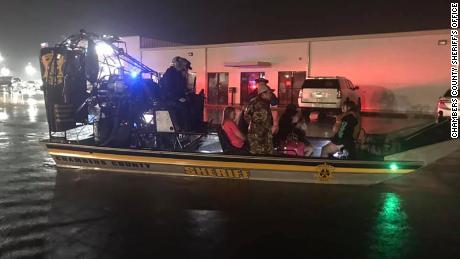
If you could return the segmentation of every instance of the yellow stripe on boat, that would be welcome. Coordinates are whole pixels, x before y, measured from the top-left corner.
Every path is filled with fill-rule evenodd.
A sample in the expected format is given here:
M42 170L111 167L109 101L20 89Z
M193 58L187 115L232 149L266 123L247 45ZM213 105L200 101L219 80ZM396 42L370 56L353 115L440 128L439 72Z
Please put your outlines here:
M85 152L79 151L54 149L50 148L48 150L51 155L93 159L97 159L119 161L140 162L157 164L204 167L222 167L248 169L265 170L295 171L300 172L314 172L317 170L317 166L311 166L262 163L238 162L225 162L205 160L199 160L175 158L147 157L124 155L118 155L93 152ZM375 174L406 174L414 171L417 169L401 169L393 170L389 168L365 168L343 167L334 167L334 173L352 173Z

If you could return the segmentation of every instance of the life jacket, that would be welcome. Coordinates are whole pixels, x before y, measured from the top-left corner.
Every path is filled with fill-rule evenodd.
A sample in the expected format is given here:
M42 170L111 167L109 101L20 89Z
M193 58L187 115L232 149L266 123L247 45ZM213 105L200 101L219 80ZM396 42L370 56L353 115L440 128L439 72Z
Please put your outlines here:
M349 111L339 115L336 120L336 123L341 123L342 118L346 116L351 114L352 115L356 118L357 122L357 123L353 130L353 139L355 139L355 140L359 138L359 134L361 130L361 118L360 113L353 111Z

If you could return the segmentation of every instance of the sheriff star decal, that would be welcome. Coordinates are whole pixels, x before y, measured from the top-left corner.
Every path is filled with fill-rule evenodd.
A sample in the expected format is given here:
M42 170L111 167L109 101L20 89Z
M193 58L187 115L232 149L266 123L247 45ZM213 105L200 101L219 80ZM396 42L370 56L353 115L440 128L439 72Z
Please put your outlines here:
M317 170L316 177L321 181L329 181L332 177L332 175L335 169L334 167L325 163L323 164L321 164L316 167L316 172Z

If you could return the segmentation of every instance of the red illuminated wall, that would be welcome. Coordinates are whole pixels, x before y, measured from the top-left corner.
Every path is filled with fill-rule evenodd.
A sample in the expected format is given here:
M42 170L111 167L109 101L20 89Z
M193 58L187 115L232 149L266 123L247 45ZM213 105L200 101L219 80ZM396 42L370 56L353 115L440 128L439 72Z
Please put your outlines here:
M362 98L362 105L364 110L428 113L434 114L437 100L449 87L450 76L449 45L438 45L438 40L449 40L450 30L445 30L351 36L347 37L331 37L275 41L195 46L184 46L165 48L142 49L140 53L143 62L154 69L163 72L168 68L174 56L183 56L190 60L197 75L197 88L207 90L207 73L219 73L224 72L229 74L229 87L237 87L235 102L239 103L241 88L240 90L241 72L264 72L266 78L270 81L270 85L277 93L279 71L307 71L310 76L344 76L360 87L359 91ZM271 66L250 68L242 67L228 67L224 63L235 62L255 62L258 61L269 62Z
M360 91L362 96L363 108L369 110L384 110L404 112L417 112L430 113L434 111L437 99L441 95L449 88L450 72L449 45L438 45L438 40L449 39L448 30L446 33L430 35L363 39L340 40L312 42L310 53L310 76L335 75L345 76L360 87Z

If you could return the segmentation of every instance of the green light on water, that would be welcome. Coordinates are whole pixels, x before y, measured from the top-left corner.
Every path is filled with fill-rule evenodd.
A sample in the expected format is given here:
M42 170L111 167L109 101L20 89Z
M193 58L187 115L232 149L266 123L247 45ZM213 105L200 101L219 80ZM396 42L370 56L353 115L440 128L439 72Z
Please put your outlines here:
M390 169L393 171L395 171L399 169L398 165L395 163L391 163L390 165Z
M402 207L401 201L398 195L394 193L386 193L382 195L381 207L379 209L372 232L372 242L370 248L369 258L394 258L403 257L407 252L407 246L410 236L410 227L407 221L407 216Z

